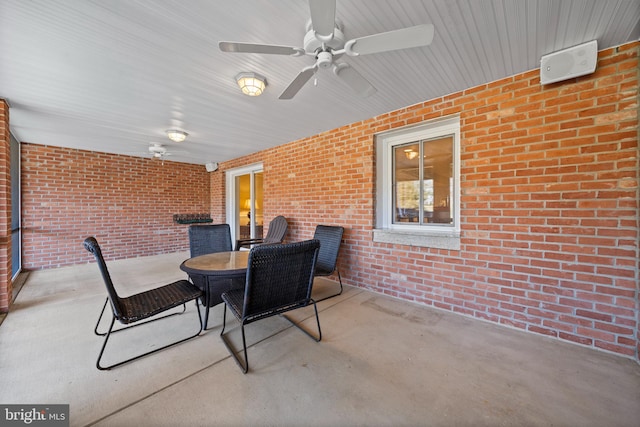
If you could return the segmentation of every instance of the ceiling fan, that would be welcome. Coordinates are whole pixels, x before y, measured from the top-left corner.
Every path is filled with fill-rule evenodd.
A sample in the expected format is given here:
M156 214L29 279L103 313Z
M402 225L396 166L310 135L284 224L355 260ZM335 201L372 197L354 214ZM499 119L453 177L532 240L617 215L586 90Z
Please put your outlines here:
M152 160L157 160L161 161L164 166L164 161L166 157L174 155L180 155L190 157L186 151L181 150L175 151L176 150L169 151L165 145L158 143L150 143L148 150L148 155L150 155Z
M311 18L307 25L302 48L285 46L221 41L218 47L224 52L269 54L298 56L307 55L315 57L315 63L303 69L280 95L278 99L292 99L319 69L332 69L335 75L339 77L358 94L364 97L374 94L377 90L365 78L347 63L334 61L343 55L356 56L430 45L433 38L435 28L430 24L424 24L397 30L352 39L345 42L341 23L335 18L336 0L309 0Z
M151 143L148 148L149 153L151 154L152 158L158 159L162 159L166 156L169 156L173 154L169 152L168 152L165 146L161 144L157 143Z
M165 158L174 155L185 157L191 157L187 151L181 150L174 150L164 144L156 142L150 142L146 151L134 151L122 153L122 154L148 158L154 160L161 161L163 165Z

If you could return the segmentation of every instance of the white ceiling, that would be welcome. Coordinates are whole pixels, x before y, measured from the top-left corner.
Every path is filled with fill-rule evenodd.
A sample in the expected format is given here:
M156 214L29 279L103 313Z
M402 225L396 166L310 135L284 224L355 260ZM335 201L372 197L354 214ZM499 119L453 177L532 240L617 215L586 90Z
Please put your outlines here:
M224 40L302 47L305 27L311 13L305 0L174 0L0 0L0 97L9 100L11 131L19 141L147 157L149 142L164 143L173 155L170 160L202 164L212 161L224 161L447 94L539 67L541 55L596 39L599 50L640 38L640 0L337 0L336 14L348 39L431 22L436 29L431 46L343 59L377 88L375 95L361 99L328 70L319 70L317 86L309 83L291 100L278 100L278 96L303 67L313 64L313 58L220 52L218 42ZM267 78L268 86L261 98L242 95L233 78L240 71L258 72ZM190 133L186 142L177 145L166 138L163 131L176 125Z

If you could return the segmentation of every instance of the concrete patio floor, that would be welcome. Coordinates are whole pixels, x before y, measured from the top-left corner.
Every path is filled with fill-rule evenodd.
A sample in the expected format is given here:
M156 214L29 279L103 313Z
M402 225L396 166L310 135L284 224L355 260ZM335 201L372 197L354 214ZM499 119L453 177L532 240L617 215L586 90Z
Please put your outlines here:
M103 340L92 333L106 294L96 264L32 272L0 328L0 404L69 404L71 426L420 426L640 426L640 366L633 360L386 297L366 290L348 287L342 295L319 303L323 340L318 344L277 316L247 326L250 372L243 376L219 338L223 306L212 308L209 329L195 339L109 371L98 371L94 365ZM113 279L124 295L186 277L178 267L188 253L107 262ZM195 305L189 305L187 313L115 335L105 355L107 362L160 344L197 328ZM311 307L291 313L311 329L315 325ZM320 296L335 289L335 283L318 278L313 295ZM232 321L232 337L241 337Z

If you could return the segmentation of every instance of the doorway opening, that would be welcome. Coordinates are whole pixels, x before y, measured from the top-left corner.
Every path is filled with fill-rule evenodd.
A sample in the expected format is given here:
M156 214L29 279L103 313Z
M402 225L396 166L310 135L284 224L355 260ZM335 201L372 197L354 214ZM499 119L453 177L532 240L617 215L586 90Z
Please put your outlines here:
M264 226L263 213L263 172L262 163L228 171L227 176L226 188L227 200L227 216L231 230L233 240L255 238L262 238Z

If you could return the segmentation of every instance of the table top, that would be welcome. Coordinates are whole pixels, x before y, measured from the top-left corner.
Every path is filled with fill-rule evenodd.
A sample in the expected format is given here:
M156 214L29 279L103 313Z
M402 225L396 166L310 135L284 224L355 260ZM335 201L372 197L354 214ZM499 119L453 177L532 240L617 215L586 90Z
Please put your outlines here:
M233 274L244 274L247 268L249 251L230 251L228 252L221 252L203 255L191 258L185 261L180 265L180 269L190 274L213 275L223 275L227 276Z

